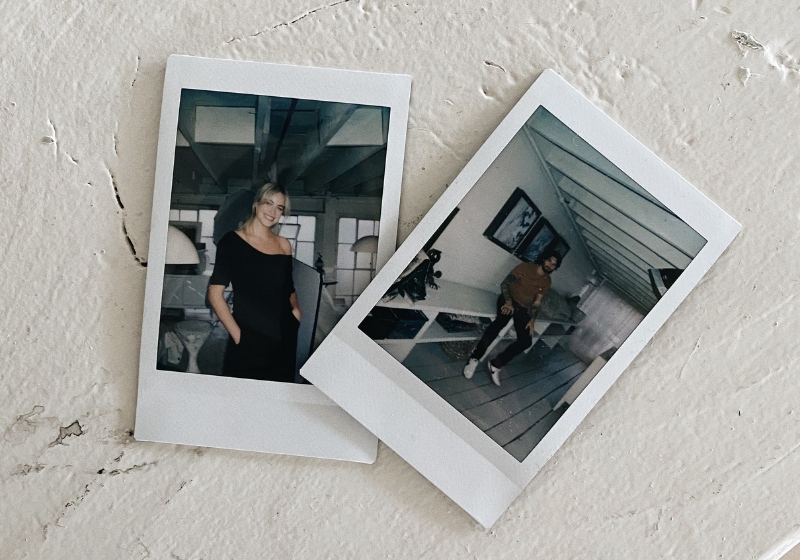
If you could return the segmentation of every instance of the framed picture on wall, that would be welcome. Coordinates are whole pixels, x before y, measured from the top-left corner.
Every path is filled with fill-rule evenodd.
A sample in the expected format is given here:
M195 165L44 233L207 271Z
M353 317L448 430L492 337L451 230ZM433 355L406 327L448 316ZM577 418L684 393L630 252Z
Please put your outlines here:
M512 194L484 232L484 236L499 246L512 253L516 251L541 216L541 212L526 193L518 187Z
M536 225L521 244L517 256L524 261L529 262L536 262L541 256L556 240L558 236L550 222L543 218L538 221Z

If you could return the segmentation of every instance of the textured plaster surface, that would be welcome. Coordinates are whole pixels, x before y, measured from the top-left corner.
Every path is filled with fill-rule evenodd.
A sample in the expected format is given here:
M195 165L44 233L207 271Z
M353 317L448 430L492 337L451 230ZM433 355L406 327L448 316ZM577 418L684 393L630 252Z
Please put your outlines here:
M773 558L800 540L800 360L796 347L800 309L798 114L800 86L800 2L680 0L663 3L602 1L517 2L237 1L102 3L63 1L4 2L0 30L0 273L5 289L0 327L0 505L0 556L7 558L614 558ZM136 442L131 438L160 97L166 58L171 53L412 74L413 83L399 235L405 237L543 68L554 69L745 226L738 239L492 530L487 532L384 445L374 466Z

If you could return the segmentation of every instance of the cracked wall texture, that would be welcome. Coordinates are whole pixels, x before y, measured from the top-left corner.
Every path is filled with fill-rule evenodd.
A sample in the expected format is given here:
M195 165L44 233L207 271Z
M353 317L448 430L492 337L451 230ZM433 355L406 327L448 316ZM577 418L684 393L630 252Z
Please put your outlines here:
M684 0L658 4L616 0L556 2L388 2L347 0L323 4L303 0L104 3L68 1L4 2L0 34L0 184L0 258L5 295L1 300L0 471L0 550L4 558L614 558L772 558L800 538L800 389L798 364L800 164L795 156L800 82L800 0L779 3ZM484 530L384 445L374 466L135 442L131 438L160 99L166 57L171 53L412 74L413 84L399 235L404 238L541 71L551 67L744 225L734 244L491 531Z

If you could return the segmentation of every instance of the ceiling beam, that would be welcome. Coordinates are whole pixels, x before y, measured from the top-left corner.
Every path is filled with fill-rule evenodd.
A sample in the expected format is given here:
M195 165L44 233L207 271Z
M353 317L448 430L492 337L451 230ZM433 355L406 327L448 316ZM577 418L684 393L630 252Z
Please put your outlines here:
M298 101L297 99L292 99L281 129L281 131L270 159L267 167L269 168L277 162L279 153L285 140L290 123L295 112ZM288 188L288 184L284 184L283 187Z
M338 155L334 157L329 158L325 165L320 165L308 170L304 178L304 188L307 193L316 193L321 191L323 187L345 173L356 167L378 151L384 150L384 162L385 160L385 146L371 146L369 147L335 148L330 148L331 152Z
M643 279L644 280L649 281L649 276L646 271L632 264L622 257L600 246L590 243L591 250L605 258L600 260L610 260L616 263L620 267L631 272L634 275Z
M367 180L354 186L354 193L358 196L378 196L381 194L384 184L384 175L380 175Z
M643 262L641 266L644 269L655 268L659 268L658 264L662 268L674 268L670 263L659 258L651 259L647 259L645 255L634 253L630 248L611 238L602 231L587 223L583 222L579 229L586 239L595 239L601 241L606 245L615 248L618 252L623 253L631 260Z
M334 194L340 193L367 181L384 176L385 170L386 150L382 149L362 161L361 164L345 172L329 183L328 187L328 191Z
M546 112L531 119L529 127L535 134L534 141L546 148L554 146L580 159L601 173L661 207L667 209L655 197L635 182L609 160L552 115Z
M171 200L172 205L185 206L192 208L206 208L216 210L221 206L227 195L219 193L209 194L185 193L172 193Z
M613 242L609 243L598 235L588 230L582 230L585 240L606 249L618 255L637 267L643 270L648 270L652 267L646 262L633 253L628 250L618 243Z
M271 97L259 96L257 101L255 122L254 141L253 163L252 168L252 183L255 187L259 182L259 168L263 163L266 157L266 148L269 138L269 132L271 109Z
M603 260L601 258L598 273L602 276L607 278L612 275L621 282L624 281L627 288L633 298L634 294L641 302L647 302L651 307L656 302L655 298L651 291L651 286L649 276L645 279L639 275L631 276L632 272L627 268L623 269L621 264L616 263L610 257Z
M322 152L329 141L350 117L358 105L335 103L322 103L320 111L320 119L318 129L318 136L309 135L309 141L304 149L279 175L282 183L286 188L290 188L291 184L300 177L313 162ZM279 161L279 168L282 167Z
M549 164L593 195L665 241L688 257L693 258L706 243L705 239L684 222L670 212L664 210L650 201L608 177L574 156L558 148L554 148L544 156Z
M681 254L664 255L655 252L641 241L595 213L590 209L573 200L568 204L577 217L576 221L581 227L587 223L607 236L636 254L646 262L655 264L654 268L666 268L671 267L685 269L691 261L688 257Z
M649 278L646 280L643 278L633 274L633 272L619 265L608 258L600 261L600 267L605 269L606 271L613 270L617 275L626 279L632 287L634 287L639 291L644 294L648 293L650 288Z
M651 252L645 246L636 246L635 241L626 238L601 222L595 220L596 223L588 221L579 215L576 220L580 232L590 234L599 240L604 241L606 245L619 248L634 254L638 259L644 261L648 268L677 268L671 263L660 258ZM600 229L605 226L606 229Z
M199 148L198 144L195 143L192 135L179 123L178 126L178 132L180 132L186 140L189 146L201 165L214 182L221 190L225 191L225 189L207 157L202 152Z
M582 185L576 183L566 176L559 181L558 186L562 194L571 199L576 200L596 214L650 248L656 253L677 261L693 258L684 251L677 248L670 242L664 239L626 214L621 212L593 194Z
M182 101L179 107L177 129L187 142L191 150L204 170L208 174L223 193L226 191L213 167L211 163L194 140L193 132L195 128L196 108L200 99L214 98L214 96L210 96L196 95L201 92L190 92L186 91L181 95L185 102Z

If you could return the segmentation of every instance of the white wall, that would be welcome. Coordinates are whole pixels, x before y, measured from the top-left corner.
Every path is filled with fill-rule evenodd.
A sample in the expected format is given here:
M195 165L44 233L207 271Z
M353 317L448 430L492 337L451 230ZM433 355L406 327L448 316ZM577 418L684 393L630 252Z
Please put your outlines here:
M438 266L444 279L498 292L500 283L510 270L522 262L482 235L514 190L519 187L525 191L558 233L564 237L571 248L560 268L552 275L553 289L567 295L579 292L593 268L580 240L559 200L553 187L525 133L521 130L513 139L459 204L459 211L433 246L442 251L442 258Z

